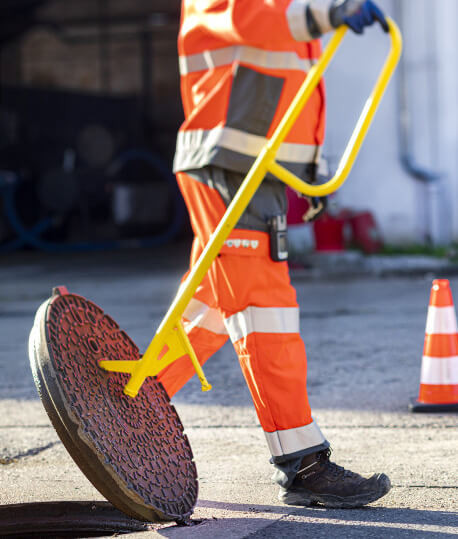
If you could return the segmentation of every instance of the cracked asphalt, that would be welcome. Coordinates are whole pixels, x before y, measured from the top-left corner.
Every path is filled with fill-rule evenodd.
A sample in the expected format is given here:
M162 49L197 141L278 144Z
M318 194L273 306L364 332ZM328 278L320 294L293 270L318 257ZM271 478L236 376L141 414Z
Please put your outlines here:
M386 497L365 508L356 510L332 510L283 506L276 500L277 488L270 483L271 468L268 451L232 346L227 345L205 365L205 372L214 389L202 394L198 381L192 380L173 400L193 448L199 474L199 501L193 517L203 522L195 526L155 525L149 531L130 533L128 537L213 538L339 537L362 538L444 538L458 535L458 453L457 414L410 414L407 404L418 392L426 313L432 279L442 275L379 279L367 277L314 278L292 271L301 309L301 330L309 357L308 387L314 416L333 447L333 460L363 474L381 470L389 475L394 488ZM0 505L20 503L98 501L103 499L72 461L51 426L35 390L27 356L27 341L37 307L51 294L51 287L62 284L100 305L144 350L172 299L187 264L187 244L160 250L54 256L31 252L0 257ZM458 278L451 278L452 291L458 300Z

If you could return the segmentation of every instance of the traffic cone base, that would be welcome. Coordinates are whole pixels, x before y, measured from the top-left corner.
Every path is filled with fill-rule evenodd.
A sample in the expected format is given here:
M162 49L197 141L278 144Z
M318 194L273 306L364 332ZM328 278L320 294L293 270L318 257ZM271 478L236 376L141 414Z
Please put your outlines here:
M458 403L440 404L435 404L425 403L421 402L416 399L412 399L411 403L409 405L409 409L411 412L422 413L435 413L454 412L458 412Z
M431 293L426 325L424 348L422 361L419 397L410 403L409 408L412 412L458 412L458 331L455 310L448 280L434 280Z

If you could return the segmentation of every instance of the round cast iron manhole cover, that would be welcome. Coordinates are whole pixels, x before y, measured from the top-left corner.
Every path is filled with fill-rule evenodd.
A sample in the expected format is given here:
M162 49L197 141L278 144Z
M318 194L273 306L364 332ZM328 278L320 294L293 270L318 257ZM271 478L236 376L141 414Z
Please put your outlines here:
M101 359L124 360L138 360L140 351L125 332L95 304L80 296L68 293L65 288L60 288L38 309L29 340L29 355L35 382L41 399L54 427L67 450L88 479L115 507L134 518L147 521L174 520L186 520L192 512L197 499L197 476L191 448L180 420L164 389L155 378L147 378L137 397L132 399L122 392L129 375L104 371L97 365Z

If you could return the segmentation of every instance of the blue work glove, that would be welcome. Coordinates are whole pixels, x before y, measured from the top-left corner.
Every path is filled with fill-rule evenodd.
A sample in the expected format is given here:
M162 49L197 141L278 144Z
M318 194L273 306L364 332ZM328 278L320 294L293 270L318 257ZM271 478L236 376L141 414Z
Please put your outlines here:
M377 5L370 0L336 0L330 9L330 19L332 26L336 28L344 23L354 32L361 35L366 27L378 22L385 32L389 32L389 26L383 13Z

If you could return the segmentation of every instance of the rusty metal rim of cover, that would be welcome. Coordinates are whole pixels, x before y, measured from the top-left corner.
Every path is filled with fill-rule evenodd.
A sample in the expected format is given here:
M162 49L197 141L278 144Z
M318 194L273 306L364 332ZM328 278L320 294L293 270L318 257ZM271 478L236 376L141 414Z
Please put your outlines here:
M191 449L180 420L161 384L152 378L148 378L137 398L131 399L122 393L127 375L106 372L98 367L98 360L120 352L118 359L139 359L138 349L124 331L95 304L60 287L53 290L53 296L38 309L29 342L29 356L37 390L50 419L63 444L73 459L92 484L117 508L133 518L151 522L176 520L183 521L189 518L197 500L197 475Z

